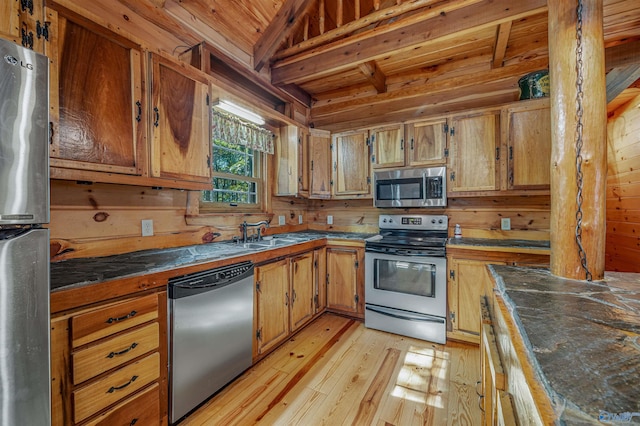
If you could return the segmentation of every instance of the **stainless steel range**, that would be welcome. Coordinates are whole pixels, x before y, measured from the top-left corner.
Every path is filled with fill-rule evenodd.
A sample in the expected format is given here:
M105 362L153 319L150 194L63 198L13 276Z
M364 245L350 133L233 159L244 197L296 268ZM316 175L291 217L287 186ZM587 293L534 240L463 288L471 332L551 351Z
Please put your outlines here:
M365 326L371 328L440 343L446 343L446 312L447 308L446 263L446 249L448 218L444 215L379 215L380 238L367 242L365 248Z

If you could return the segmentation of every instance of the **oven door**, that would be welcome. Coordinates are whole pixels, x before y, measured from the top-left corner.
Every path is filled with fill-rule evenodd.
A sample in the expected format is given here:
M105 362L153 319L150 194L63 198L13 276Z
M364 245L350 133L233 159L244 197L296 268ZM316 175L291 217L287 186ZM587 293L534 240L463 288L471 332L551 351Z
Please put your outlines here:
M446 318L446 257L438 257L412 256L365 252L365 299L366 303Z

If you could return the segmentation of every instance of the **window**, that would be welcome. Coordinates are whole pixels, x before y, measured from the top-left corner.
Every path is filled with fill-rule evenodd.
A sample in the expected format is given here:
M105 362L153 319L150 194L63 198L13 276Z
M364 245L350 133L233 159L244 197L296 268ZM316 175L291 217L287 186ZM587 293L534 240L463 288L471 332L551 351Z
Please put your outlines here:
M212 186L211 190L202 191L201 202L203 208L218 208L241 205L246 208L253 209L260 209L262 204L263 177L262 164L263 152L273 153L273 136L268 130L243 120L234 115L212 109L212 160L211 164Z

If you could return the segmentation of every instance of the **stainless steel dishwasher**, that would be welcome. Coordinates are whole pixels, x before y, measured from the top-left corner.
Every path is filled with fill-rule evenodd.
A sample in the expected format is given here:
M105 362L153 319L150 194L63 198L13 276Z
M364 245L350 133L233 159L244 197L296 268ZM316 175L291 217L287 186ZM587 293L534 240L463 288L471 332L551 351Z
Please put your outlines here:
M249 367L252 363L253 297L253 281L254 267L251 261L169 279L169 319L170 325L169 342L170 422L175 423Z

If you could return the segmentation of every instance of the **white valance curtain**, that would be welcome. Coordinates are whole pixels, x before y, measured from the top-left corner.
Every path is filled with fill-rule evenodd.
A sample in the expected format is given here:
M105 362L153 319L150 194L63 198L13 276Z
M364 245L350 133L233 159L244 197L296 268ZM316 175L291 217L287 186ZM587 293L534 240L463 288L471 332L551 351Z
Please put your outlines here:
M249 147L262 152L273 154L274 150L274 144L272 132L256 125L243 120L232 114L212 109L212 138Z

